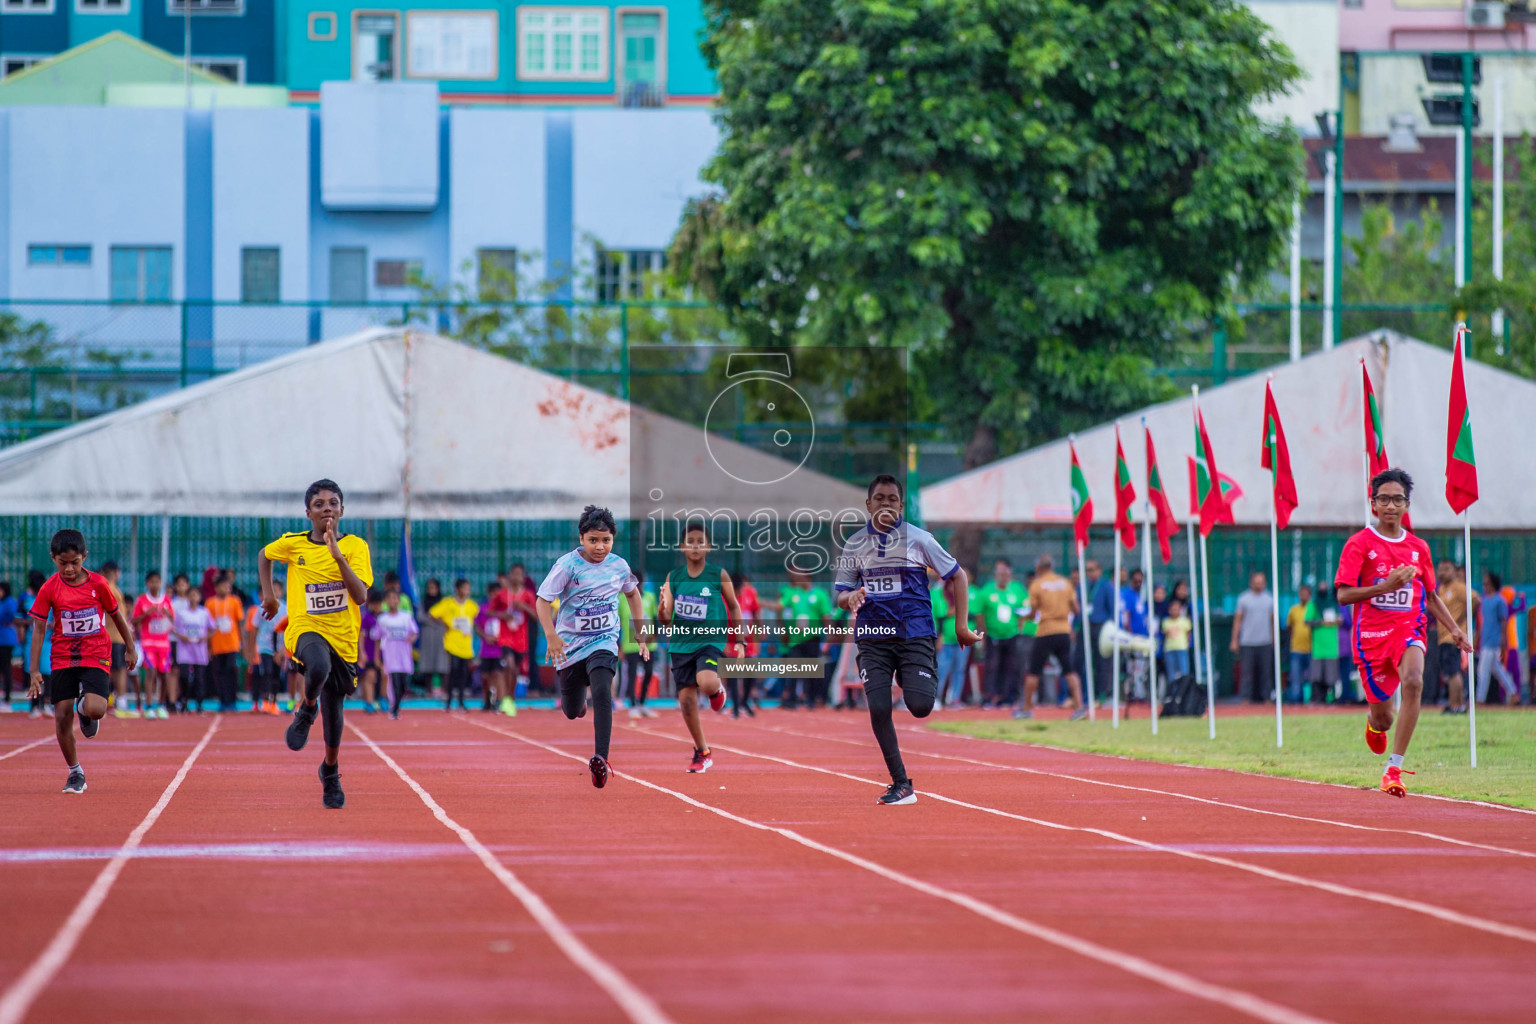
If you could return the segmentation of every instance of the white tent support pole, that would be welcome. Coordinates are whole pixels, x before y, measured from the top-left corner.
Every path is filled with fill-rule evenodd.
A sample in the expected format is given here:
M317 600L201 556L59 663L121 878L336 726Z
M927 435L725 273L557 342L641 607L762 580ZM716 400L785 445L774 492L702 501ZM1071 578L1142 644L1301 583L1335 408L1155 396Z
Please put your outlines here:
M1200 538L1203 601L1202 608L1205 636L1205 651L1208 697L1209 737L1214 740L1216 733L1215 706L1215 697L1216 693L1212 651L1211 616L1210 608L1212 599L1210 587L1208 547L1206 535L1202 534Z
M412 375L413 331L405 330L403 339L404 357L402 392L404 457L401 473L403 494L403 534L408 542L412 515L412 452L413 430Z
M1086 577L1083 545L1077 544L1077 552L1080 599L1080 617L1083 628L1084 675L1084 693L1090 721L1094 721L1095 709L1093 693L1093 675L1094 653L1091 646L1091 625L1089 621L1089 607L1087 601Z
M1191 672L1197 685L1201 674L1203 646L1200 627L1200 609L1202 605L1195 533L1195 521L1192 515L1187 525L1190 601L1187 611L1191 622L1190 638L1192 642L1192 655Z
M1495 280L1503 281L1503 225L1504 179L1503 96L1504 75L1500 73L1493 76L1493 110L1492 269ZM1491 329L1498 354L1504 354L1504 315L1501 307L1492 313Z
M1364 525L1370 528L1372 521L1371 496L1370 447L1374 439L1367 437L1362 450L1362 472L1363 476L1365 509ZM1369 410L1365 404L1367 400L1365 396L1364 382L1368 373L1363 356L1360 361L1362 377L1362 417L1368 416ZM1379 412L1384 420L1384 410L1379 408ZM1385 427L1384 422L1379 425L1384 432Z
M1117 531L1114 540L1114 573L1113 578L1114 608L1112 652L1112 727L1117 729L1119 725L1121 671L1119 634L1122 618L1121 593L1122 559L1122 543ZM1096 655L1097 651L1090 651L1089 655Z
M1301 207L1299 199L1293 201L1292 212L1293 216L1290 237L1290 358L1294 362L1302 358L1301 307Z
M1476 712L1477 708L1477 658L1487 655L1483 652L1476 651L1474 643L1474 653L1469 660L1469 671L1465 674L1469 725L1470 767L1477 767ZM1474 636L1473 621L1473 603L1470 589L1474 584L1470 521L1470 509L1463 511L1462 516L1467 595L1466 608L1466 633L1469 639Z
M1333 308L1335 300L1333 281L1335 219L1334 212L1336 190L1334 167L1336 156L1331 147L1325 153L1324 189L1323 270L1322 349L1327 350L1332 348L1335 340L1333 336Z
M139 516L135 515L130 518L130 536L128 558L128 579L131 582L139 579Z
M1274 669L1273 675L1275 707L1276 742L1277 748L1283 748L1282 701L1282 683L1281 632L1279 606L1280 587L1278 573L1278 548L1276 495L1271 487L1270 524L1272 606L1272 641Z
M160 516L161 533L160 538L160 553L159 563L163 586L169 589L170 585L170 577L169 554L171 530L170 515L167 513Z

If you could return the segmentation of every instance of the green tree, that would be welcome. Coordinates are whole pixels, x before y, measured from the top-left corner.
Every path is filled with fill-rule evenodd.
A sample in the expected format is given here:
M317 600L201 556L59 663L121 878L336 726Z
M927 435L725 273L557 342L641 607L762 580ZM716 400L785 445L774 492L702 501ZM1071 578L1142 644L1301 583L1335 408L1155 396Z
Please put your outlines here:
M751 343L908 345L921 387L974 466L1167 394L1171 385L1151 371L1189 322L1220 310L1233 290L1272 265L1288 232L1291 202L1302 182L1301 150L1293 129L1259 121L1253 101L1282 92L1299 74L1290 56L1238 0L706 0L705 53L720 80L722 145L705 174L721 191L690 206L671 252L674 272L718 302Z

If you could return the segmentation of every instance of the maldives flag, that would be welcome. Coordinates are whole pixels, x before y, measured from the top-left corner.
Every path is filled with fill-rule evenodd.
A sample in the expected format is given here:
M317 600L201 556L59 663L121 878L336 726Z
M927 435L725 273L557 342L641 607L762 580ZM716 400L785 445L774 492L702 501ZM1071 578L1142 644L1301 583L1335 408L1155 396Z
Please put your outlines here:
M1364 359L1362 359L1364 434L1368 470L1367 489L1370 498L1370 479L1391 466L1385 446L1384 428L1379 405ZM1405 528L1412 529L1411 516L1405 512L1402 523Z
M1071 457L1071 469L1070 478L1075 542L1079 548L1087 548L1089 527L1093 514L1093 506L1086 481L1075 450L1075 444L1069 441L1069 449Z
M1293 512L1299 503L1291 468L1287 444L1270 383L1266 381L1263 446L1261 454L1261 467L1272 472L1273 496L1277 528L1285 529Z
M1116 503L1114 526L1120 537L1122 543L1127 549L1134 548L1136 543L1136 531L1129 514L1135 498L1135 492L1121 442L1117 423L1115 430L1116 445L1115 497Z
M1154 446L1149 428L1144 427L1144 434L1147 464L1148 498L1156 514L1155 529L1158 539L1162 560L1165 565L1171 561L1171 538L1178 532L1178 526L1168 497L1161 480Z
M1465 324L1457 324L1455 335L1449 405L1446 474L1446 498L1453 511L1460 514L1478 499L1478 485L1469 411L1466 396L1464 376L1464 344L1467 331Z
M1231 506L1237 500L1245 496L1245 492L1233 477L1219 471L1218 475L1221 493L1222 508L1215 522L1233 524L1235 520ZM1201 510L1198 481L1200 472L1195 457L1187 457L1187 463L1189 482L1189 508L1191 518L1197 517Z
M1201 535L1207 537L1216 524L1225 521L1232 522L1230 509L1224 498L1220 475L1215 463L1214 454L1203 418L1203 412L1196 407L1196 423L1195 454L1193 459L1195 466L1194 480Z

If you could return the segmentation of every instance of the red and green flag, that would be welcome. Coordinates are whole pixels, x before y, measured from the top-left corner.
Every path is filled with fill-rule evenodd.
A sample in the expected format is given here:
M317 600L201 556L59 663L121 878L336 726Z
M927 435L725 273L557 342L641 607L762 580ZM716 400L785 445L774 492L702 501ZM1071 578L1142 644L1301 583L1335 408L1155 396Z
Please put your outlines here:
M1224 495L1220 475L1215 463L1214 454L1203 418L1203 413L1196 406L1194 472L1195 504L1198 510L1200 531L1202 536L1207 536L1217 523L1232 521L1230 509Z
M1074 533L1076 543L1079 548L1087 548L1089 527L1093 514L1093 506L1086 481L1075 450L1075 444L1069 441L1069 449L1071 457L1071 471L1070 475Z
M1144 426L1144 432L1147 463L1148 498L1156 514L1155 528L1158 539L1163 565L1171 562L1171 538L1179 531L1172 507L1160 476L1155 449L1149 428Z
M1266 381L1263 446L1261 454L1261 467L1271 471L1276 524L1279 529L1285 529L1293 512L1299 503L1290 463L1288 447L1270 383Z
M1370 480L1391 466L1385 446L1384 426L1379 403L1363 358L1361 363L1363 386L1363 405L1365 452L1367 456L1367 497L1370 498ZM1411 517L1406 512L1403 519L1404 527L1412 529Z
M1130 511L1135 499L1135 492L1127 462L1124 453L1117 424L1115 429L1116 447L1115 494L1116 506L1114 526L1120 537L1122 543L1127 549L1134 548L1136 543L1136 529L1130 517Z
M1449 404L1446 474L1446 498L1453 511L1459 514L1479 499L1478 484L1469 411L1466 395L1464 375L1464 346L1467 330L1464 324L1458 324L1455 336Z

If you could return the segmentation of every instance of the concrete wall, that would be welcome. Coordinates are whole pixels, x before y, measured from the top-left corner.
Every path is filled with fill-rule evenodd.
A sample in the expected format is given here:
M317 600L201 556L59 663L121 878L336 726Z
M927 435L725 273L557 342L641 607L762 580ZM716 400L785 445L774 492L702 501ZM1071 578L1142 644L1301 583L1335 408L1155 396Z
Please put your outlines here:
M1421 101L1425 97L1450 93L1460 94L1461 88L1456 84L1430 83L1426 80L1421 59L1416 55L1361 56L1359 102L1361 135L1384 135L1388 133L1392 116L1405 114L1414 116L1416 133L1424 135L1454 135L1459 127L1430 127ZM1504 133L1509 136L1536 130L1536 53L1526 54L1486 54L1481 57L1482 85L1473 87L1482 118L1479 134L1492 134L1493 102L1493 83L1496 77L1503 76Z
M454 198L449 215L449 270L454 280L472 289L477 277L473 264L477 248L514 248L521 254L543 254L547 227L545 114L541 111L509 109L460 109L449 112L450 190ZM542 258L526 268L538 277L548 276L549 268Z
M1316 134L1315 114L1337 108L1339 93L1339 10L1336 0L1249 0L1250 9L1269 24L1276 38L1290 49L1305 77L1286 95L1259 105L1261 115L1279 120L1288 118L1307 134Z

